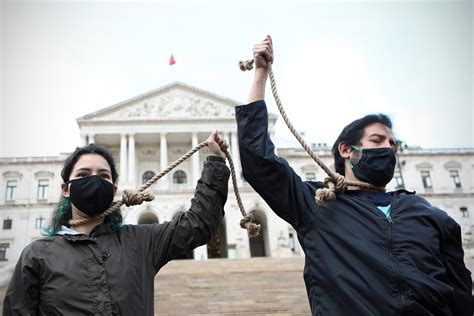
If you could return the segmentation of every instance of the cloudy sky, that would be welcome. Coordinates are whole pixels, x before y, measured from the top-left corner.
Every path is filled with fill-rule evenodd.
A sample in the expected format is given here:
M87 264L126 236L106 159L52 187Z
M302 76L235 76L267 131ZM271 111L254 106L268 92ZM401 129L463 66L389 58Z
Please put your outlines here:
M274 69L280 96L293 124L306 135L307 141L332 144L342 128L351 121L368 113L383 112L393 117L395 134L408 144L426 147L474 147L473 72L473 1L440 0L402 1L224 1L127 1L17 1L1 1L1 62L0 157L56 155L73 150L80 140L76 118L176 81L180 81L244 103L252 80L252 73L242 73L236 66L240 59L250 58L252 45L270 33L274 40L275 60ZM276 137L283 143L292 137L279 119ZM268 89L267 99L272 112L278 113ZM167 64L172 53L178 62L172 67Z

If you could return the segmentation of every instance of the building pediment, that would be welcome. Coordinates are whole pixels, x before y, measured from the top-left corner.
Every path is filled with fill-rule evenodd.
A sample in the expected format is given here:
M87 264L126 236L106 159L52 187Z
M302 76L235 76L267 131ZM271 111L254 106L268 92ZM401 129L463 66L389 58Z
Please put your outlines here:
M448 162L444 164L444 168L447 169L461 169L462 167L461 163L460 163L456 161L451 160L449 161Z
M414 166L418 169L433 169L433 165L430 163L426 162L422 162L417 164Z
M234 117L234 107L240 103L182 83L178 82L147 93L96 112L77 119L79 124L89 122L99 122L147 120L176 120L225 119Z
M52 178L54 177L54 173L50 171L42 170L35 172L34 175L37 178Z
M3 177L7 179L21 179L23 175L21 172L17 171L7 171L3 173Z

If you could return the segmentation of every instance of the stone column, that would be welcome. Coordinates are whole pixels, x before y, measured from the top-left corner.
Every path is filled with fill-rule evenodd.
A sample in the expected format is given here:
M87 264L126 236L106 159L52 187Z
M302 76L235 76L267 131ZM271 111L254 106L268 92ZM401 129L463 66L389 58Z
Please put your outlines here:
M207 244L200 246L194 249L194 260L206 260L208 259Z
M135 184L137 176L136 173L136 162L135 141L135 136L133 133L129 134L128 151L128 181L132 188L135 188Z
M94 136L96 135L92 134L89 134L88 137L88 144L90 144L95 143Z
M123 185L128 182L127 181L127 153L127 135L125 134L121 134L120 149L120 181L121 185Z
M231 152L233 163L234 161L234 166L236 174L237 182L238 186L242 186L241 166L240 159L240 155L238 145L238 140L237 133L238 132L235 131L231 132Z
M81 134L81 146L86 146L88 144L87 139L87 135L85 134Z
M193 186L195 186L200 177L200 169L199 152L196 152L192 157L193 177L192 187ZM197 133L192 133L192 148L196 147L198 144L198 137Z
M160 136L161 136L160 143L160 168L161 168L160 172L164 170L164 169L168 167L168 155L167 142L166 133L161 133ZM168 180L168 174L164 176L159 180L161 181L163 189L167 189L169 185Z

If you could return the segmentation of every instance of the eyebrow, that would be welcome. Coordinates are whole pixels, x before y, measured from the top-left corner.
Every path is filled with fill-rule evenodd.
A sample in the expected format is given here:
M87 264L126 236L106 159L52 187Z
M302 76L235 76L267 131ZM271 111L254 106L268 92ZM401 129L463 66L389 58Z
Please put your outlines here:
M92 170L89 168L81 168L79 169L78 169L75 171L76 173L81 171L85 171L89 172ZM112 172L107 169L100 169L97 171L102 172L106 172L112 174L110 173Z
M376 133L374 133L368 136L369 137L377 137L383 139L389 138L390 143L392 144L396 144L396 141L394 137L388 137L388 136Z

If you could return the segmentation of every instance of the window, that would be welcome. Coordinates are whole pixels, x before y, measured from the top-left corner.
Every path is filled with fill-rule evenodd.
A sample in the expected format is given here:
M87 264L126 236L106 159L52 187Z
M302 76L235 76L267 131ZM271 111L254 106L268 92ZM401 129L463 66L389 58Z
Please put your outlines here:
M42 229L44 226L45 222L45 218L41 217L37 218L36 217L35 224L35 228L38 229Z
M173 183L176 184L185 184L187 181L187 177L185 172L181 170L177 170L173 175Z
M460 211L462 212L462 217L465 218L469 217L469 212L467 207L460 207Z
M14 201L16 198L17 185L18 181L16 180L7 180L6 187L6 193L5 200L8 201Z
M316 176L315 172L307 172L306 171L305 176L306 181L316 181Z
M295 239L294 233L290 232L292 233L289 233L289 248L294 252L296 248Z
M449 170L450 177L452 178L453 182L455 188L461 188L461 183L458 170Z
M5 219L3 222L3 230L8 230L12 229L12 220L10 219Z
M396 170L394 174L395 185L395 189L403 189L405 187L404 184L404 183L400 170Z
M40 200L46 200L48 195L49 181L48 179L40 179L38 182L38 186L37 199Z
M433 187L432 182L430 175L430 172L426 170L422 171L421 170L421 175L424 188L431 188Z
M147 171L143 174L142 179L142 184L144 184L149 181L149 180L155 176L155 172L151 171Z
M6 254L6 249L9 248L9 244L7 243L0 243L0 261L7 261Z

